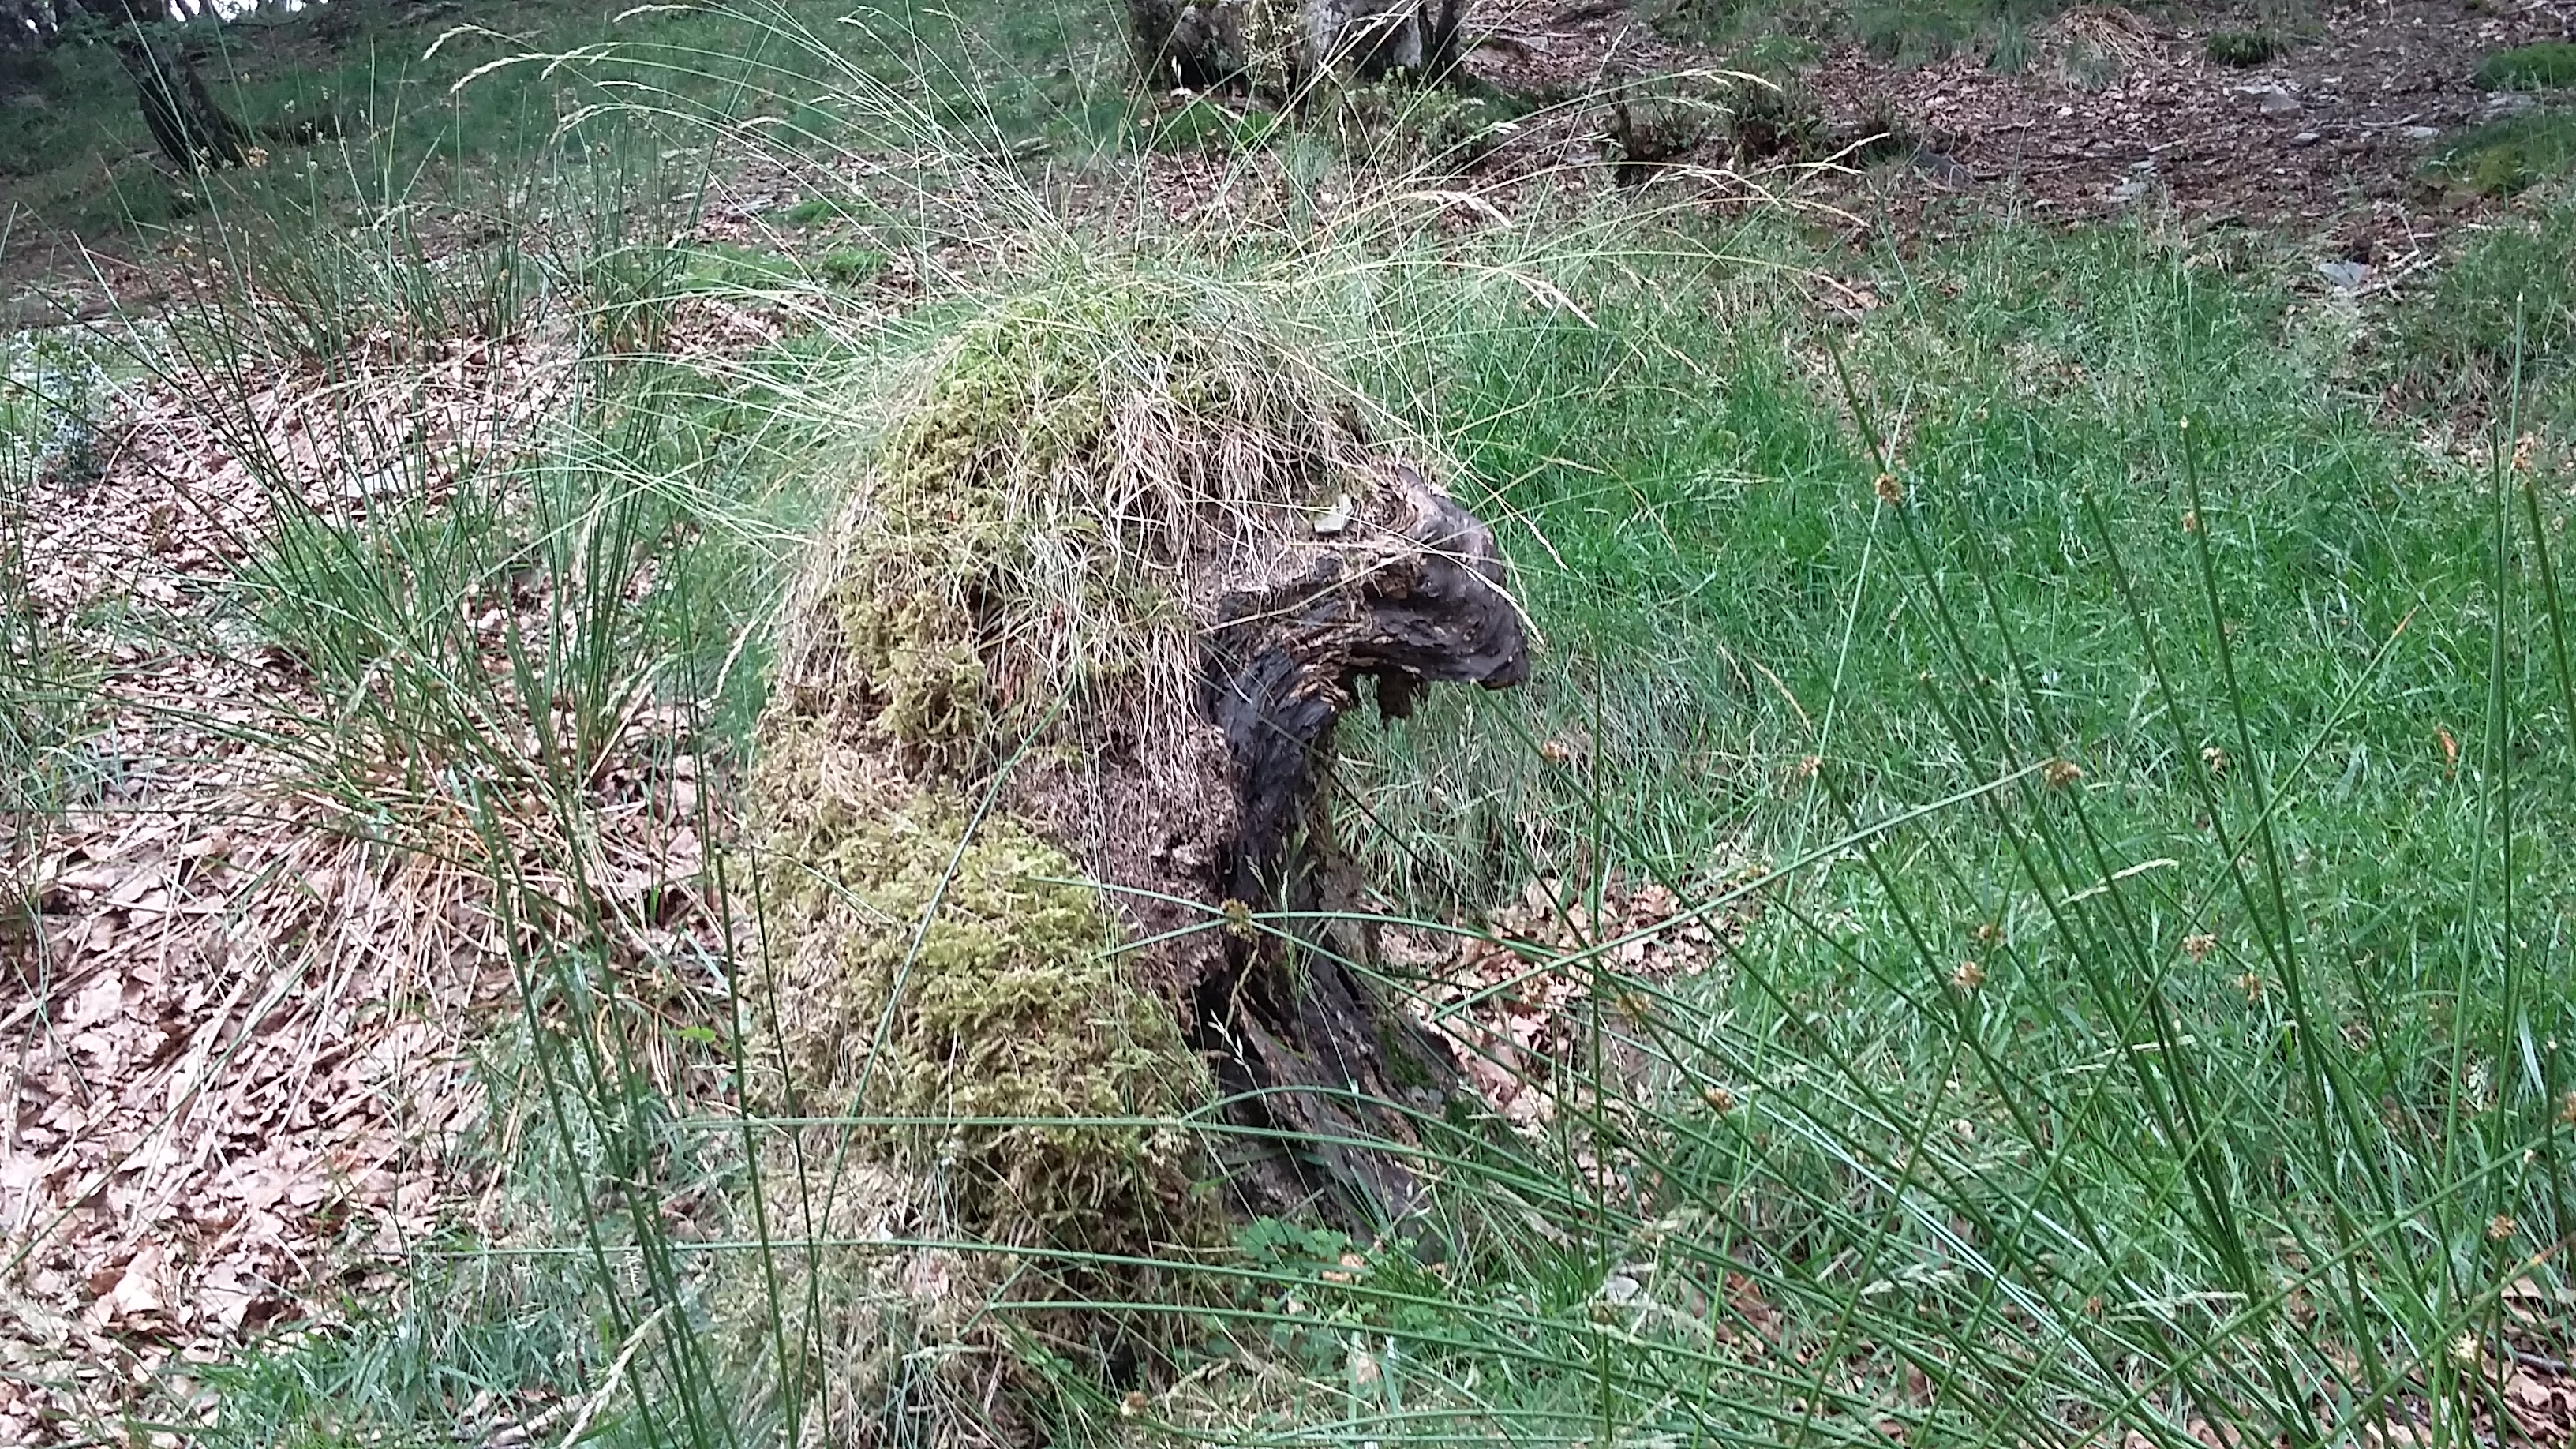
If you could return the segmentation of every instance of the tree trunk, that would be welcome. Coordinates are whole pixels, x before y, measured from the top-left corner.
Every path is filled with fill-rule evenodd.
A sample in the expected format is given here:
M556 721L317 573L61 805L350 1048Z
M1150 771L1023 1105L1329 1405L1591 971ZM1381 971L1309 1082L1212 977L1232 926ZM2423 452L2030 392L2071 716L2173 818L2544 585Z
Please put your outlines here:
M159 149L173 164L190 173L209 167L234 167L244 162L250 131L215 102L200 71L198 57L173 30L168 13L148 0L81 0L94 16L121 27L113 48L136 89L139 107Z
M137 26L116 44L119 59L136 86L139 105L154 139L165 156L184 171L240 166L244 161L248 130L214 101L199 70L196 58L179 43L152 43Z
M1131 45L1141 76L1149 86L1246 89L1283 101L1297 99L1320 81L1332 78L1378 79L1400 74L1434 82L1445 78L1459 60L1465 0L1128 0Z

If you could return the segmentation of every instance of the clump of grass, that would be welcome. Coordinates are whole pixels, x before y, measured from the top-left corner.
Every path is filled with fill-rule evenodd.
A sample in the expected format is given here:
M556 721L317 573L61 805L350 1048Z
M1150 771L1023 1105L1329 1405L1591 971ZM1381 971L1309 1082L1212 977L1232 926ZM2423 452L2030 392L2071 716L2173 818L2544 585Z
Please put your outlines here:
M805 227L819 226L844 219L849 215L848 202L839 198L817 196L803 199L775 213L779 220L786 225Z
M1852 0L1848 10L1850 28L1856 39L1873 56L1897 65L1920 65L1947 57L1966 45L1984 20L1982 5L1966 0Z
M2249 68L2266 64L2287 53L2287 42L2270 32L2242 30L2219 30L2208 35L2204 43L2204 53L2214 63L2236 68Z
M1735 85L1726 78L1685 72L1622 85L1610 98L1608 135L1618 153L1617 173L1622 181L1644 180L1658 166L1681 159L1724 132L1736 115Z
M2517 194L2543 181L2568 173L2576 164L2576 110L2550 109L2506 118L2473 129L2448 142L2426 164L2436 174L2481 195L2502 197Z
M2497 52L2484 57L2472 77L2473 83L2482 90L2523 91L2576 87L2576 42L2542 42Z
M816 270L825 280L837 286L850 287L860 286L882 274L891 263L891 257L883 251L865 248L840 248L824 254L816 264Z
M2522 407L2533 418L2565 420L2570 402L2564 379L2576 359L2576 207L2560 199L2480 231L2424 295L2409 300L2391 319L2376 360L2398 396L2416 405L2496 417L2510 405L2516 372L2526 380Z
M1152 150L1238 155L1255 151L1270 143L1280 128L1278 114L1255 106L1238 110L1207 97L1194 96L1176 109L1145 122Z
M1912 158L1922 146L1910 121L1898 110L1892 100L1882 97L1872 102L1859 123L1855 140L1847 149L1853 160L1864 164Z
M1742 161L1798 160L1816 155L1825 139L1826 125L1821 99L1811 86L1791 74L1745 80L1731 89L1722 123L1731 152Z
M1518 121L1531 110L1532 102L1493 91L1367 83L1340 87L1331 94L1326 127L1335 149L1355 165L1390 174L1444 174L1468 169L1494 152L1510 137Z
M83 673L35 596L29 543L37 523L34 494L38 485L74 491L97 482L104 462L100 429L106 374L95 354L63 333L0 334L0 822L0 846L14 851L27 845L63 802L66 757L85 712L76 682ZM0 891L0 941L20 926L32 928L35 901Z

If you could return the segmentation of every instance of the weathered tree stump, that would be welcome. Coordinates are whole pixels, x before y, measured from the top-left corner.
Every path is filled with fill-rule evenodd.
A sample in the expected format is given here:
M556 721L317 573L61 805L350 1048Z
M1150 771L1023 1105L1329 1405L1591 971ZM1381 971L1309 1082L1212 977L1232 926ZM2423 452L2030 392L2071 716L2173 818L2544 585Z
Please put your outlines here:
M1297 548L1279 562L1277 580L1227 592L1209 636L1205 710L1224 731L1235 789L1238 833L1226 857L1229 899L1288 914L1303 926L1235 941L1222 966L1191 984L1194 1036L1217 1057L1219 1081L1238 1092L1237 1121L1303 1136L1333 1180L1329 1183L1370 1226L1404 1218L1417 1203L1416 1183L1399 1158L1352 1143L1414 1144L1415 1135L1399 1105L1435 1115L1457 1082L1449 1053L1368 987L1351 969L1365 942L1329 928L1328 912L1351 905L1332 887L1329 816L1320 797L1338 721L1370 679L1383 717L1404 718L1422 685L1462 681L1498 689L1524 680L1528 662L1523 635L1490 531L1410 468L1387 469L1347 542ZM1262 1187L1273 1198L1295 1177L1271 1172Z
M1457 1064L1365 979L1367 936L1330 915L1360 904L1336 865L1326 795L1337 723L1369 682L1388 715L1436 682L1511 685L1527 672L1525 637L1492 536L1420 471L1362 436L1349 399L1275 337L1256 297L1089 262L976 322L928 368L794 599L753 774L767 964L748 999L764 1021L751 1105L800 1116L857 1113L868 1125L805 1161L835 1160L851 1145L875 1185L858 1229L828 1203L808 1226L822 1236L995 1244L1016 1255L925 1248L866 1267L865 1360L890 1375L916 1342L959 1347L938 1383L955 1406L997 1402L979 1364L1007 1361L984 1305L1017 1297L1112 1302L1169 1290L1146 1261L1227 1242L1229 1206L1281 1213L1312 1202L1362 1231L1398 1223L1420 1203L1411 1120L1441 1111ZM1108 1333L1095 1310L1047 1331L1054 1345L1152 1336L1152 1314ZM808 1206L779 1198L770 1215L794 1233Z
M1399 73L1434 80L1446 77L1459 61L1466 0L1127 0L1131 45L1138 70L1148 84L1196 89L1241 88L1280 98L1294 98L1325 77L1376 79Z

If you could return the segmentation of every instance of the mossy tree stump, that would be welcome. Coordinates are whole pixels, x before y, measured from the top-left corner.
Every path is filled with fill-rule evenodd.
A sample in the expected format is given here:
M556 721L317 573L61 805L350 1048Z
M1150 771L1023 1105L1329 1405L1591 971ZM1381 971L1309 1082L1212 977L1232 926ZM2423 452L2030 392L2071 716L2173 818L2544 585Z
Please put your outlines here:
M753 784L767 839L769 1078L753 1095L769 1108L920 1119L922 1129L871 1132L862 1148L881 1162L940 1175L942 1210L973 1237L1128 1254L1219 1233L1199 1143L1134 1121L1203 1113L1222 1094L1241 1135L1227 1155L1239 1203L1273 1212L1321 1198L1364 1227L1402 1219L1420 1196L1406 1159L1416 1112L1439 1113L1456 1082L1454 1061L1365 981L1366 936L1329 918L1355 901L1336 868L1326 798L1336 725L1369 680L1384 713L1401 716L1424 685L1512 685L1528 668L1523 628L1492 535L1416 467L1369 443L1349 399L1228 290L1105 268L1063 277L992 310L930 363L795 599Z
M1127 0L1131 49L1144 83L1159 89L1176 85L1195 90L1235 88L1282 100L1298 99L1321 81L1343 78L1373 80L1399 74L1436 80L1448 78L1460 61L1466 10L1465 0Z

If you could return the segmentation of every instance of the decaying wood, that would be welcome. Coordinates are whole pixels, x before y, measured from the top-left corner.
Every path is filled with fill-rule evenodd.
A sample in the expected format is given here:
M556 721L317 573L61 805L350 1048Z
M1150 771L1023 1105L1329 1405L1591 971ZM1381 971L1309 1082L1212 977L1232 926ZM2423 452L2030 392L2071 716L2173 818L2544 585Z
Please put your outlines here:
M1128 0L1131 43L1140 73L1149 85L1206 89L1240 87L1277 98L1294 98L1325 77L1375 79L1398 73L1433 79L1445 76L1458 62L1465 0Z
M1349 528L1350 541L1303 550L1286 577L1228 594L1207 643L1204 709L1224 734L1233 776L1237 827L1225 867L1232 900L1300 923L1285 933L1237 933L1220 967L1192 985L1193 1034L1218 1059L1220 1082L1235 1092L1237 1125L1296 1133L1321 1170L1285 1171L1276 1160L1252 1180L1273 1194L1288 1186L1334 1189L1364 1222L1400 1220L1417 1202L1417 1184L1397 1154L1353 1143L1415 1144L1407 1108L1435 1117L1458 1083L1449 1053L1352 970L1365 951L1358 932L1334 929L1321 914L1352 907L1332 886L1330 821L1321 796L1338 722L1370 679L1383 715L1405 717L1422 685L1458 681L1500 689L1526 679L1529 658L1518 611L1504 589L1503 563L1487 528L1409 469L1399 469Z

